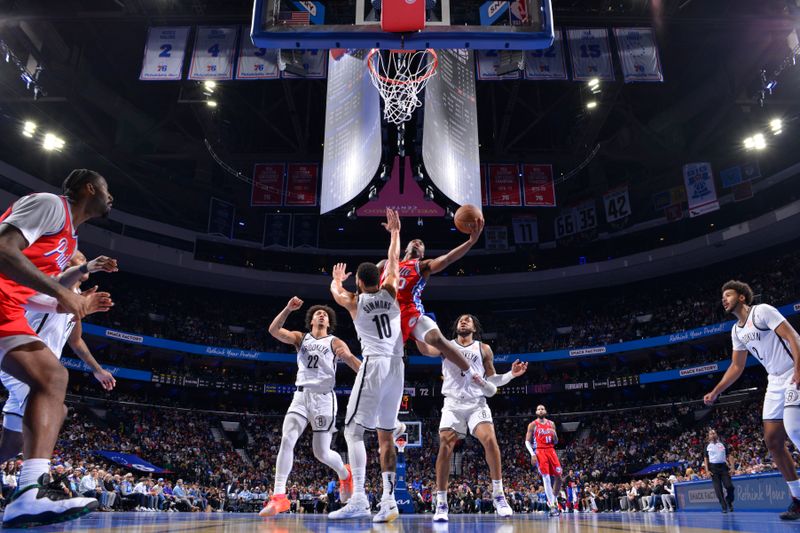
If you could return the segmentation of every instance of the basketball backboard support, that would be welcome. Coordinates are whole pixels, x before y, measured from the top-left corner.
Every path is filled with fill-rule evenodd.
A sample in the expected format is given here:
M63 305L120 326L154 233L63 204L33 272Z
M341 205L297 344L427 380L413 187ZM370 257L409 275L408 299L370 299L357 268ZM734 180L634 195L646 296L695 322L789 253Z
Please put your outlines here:
M388 49L463 49L520 50L549 48L553 43L554 33L551 0L524 0L502 1L468 0L415 0L426 2L426 24L423 30L410 33L387 33L380 29L380 0L254 0L251 38L257 47L271 49L329 49L333 48Z

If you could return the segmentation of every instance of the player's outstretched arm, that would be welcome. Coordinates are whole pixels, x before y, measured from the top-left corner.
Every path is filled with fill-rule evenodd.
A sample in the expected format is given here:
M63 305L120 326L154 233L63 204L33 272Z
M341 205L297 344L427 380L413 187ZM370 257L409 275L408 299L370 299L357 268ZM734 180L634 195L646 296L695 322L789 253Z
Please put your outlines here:
M117 260L106 256L99 256L94 259L82 265L70 267L63 272L57 277L60 284L66 287L70 287L79 282L82 275L87 273L90 274L101 271L110 273L114 272L118 272Z
M460 259L477 243L484 226L484 221L480 218L467 241L444 255L428 261L423 261L420 265L423 274L428 275L435 274L442 271L452 264Z
M269 333L278 340L284 343L299 347L304 335L303 332L286 330L283 326L289 315L302 307L303 301L297 297L292 297L284 308L273 320L268 329Z
M723 376L720 381L713 390L704 396L704 403L711 406L721 394L736 381L737 381L744 371L748 352L744 350L734 350L732 354L732 363Z
M531 443L534 437L534 427L533 423L529 423L526 434L525 445L531 457L531 462L533 466L536 466L537 462L535 451Z
M352 275L346 271L346 263L337 263L332 270L332 279L330 287L331 294L336 302L350 313L351 317L355 318L357 307L357 299L355 294L343 288L343 282Z
M391 237L385 265L385 276L383 284L381 288L387 290L394 296L396 295L399 276L400 235L401 225L400 218L397 212L388 207L386 211L387 221L381 225L390 233Z
M336 338L332 343L332 347L336 356L351 368L354 372L358 372L362 363L350 350L346 343L340 339Z
M441 352L434 347L426 343L422 342L418 340L415 340L417 348L421 354L421 355L431 357L441 357Z
M94 376L106 391L111 391L117 385L113 374L104 369L95 359L82 337L82 323L78 319L75 326L68 339L68 342L74 353L85 363L89 366Z
M493 351L489 345L485 343L481 343L481 349L486 378L486 380L498 387L506 385L513 379L520 376L526 372L528 364L520 362L518 359L512 364L512 370L501 375L497 374L493 364Z

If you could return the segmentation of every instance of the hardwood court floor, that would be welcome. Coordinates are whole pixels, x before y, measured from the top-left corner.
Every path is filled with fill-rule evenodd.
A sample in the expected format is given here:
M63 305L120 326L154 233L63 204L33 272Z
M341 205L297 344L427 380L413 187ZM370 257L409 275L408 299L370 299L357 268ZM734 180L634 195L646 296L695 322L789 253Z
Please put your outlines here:
M566 515L553 519L542 515L517 515L503 520L491 515L451 515L448 523L432 523L430 515L403 515L392 524L373 524L367 519L343 521L330 521L323 515L282 515L277 518L263 519L254 514L208 513L94 513L76 521L54 526L25 530L2 529L3 533L14 531L56 532L62 531L149 533L188 533L192 532L215 533L289 533L302 532L325 533L392 532L419 533L529 533L639 532L652 533L709 533L713 531L738 531L779 533L785 531L800 531L800 523L781 522L775 513L738 512L731 514L689 512L669 514L634 514Z

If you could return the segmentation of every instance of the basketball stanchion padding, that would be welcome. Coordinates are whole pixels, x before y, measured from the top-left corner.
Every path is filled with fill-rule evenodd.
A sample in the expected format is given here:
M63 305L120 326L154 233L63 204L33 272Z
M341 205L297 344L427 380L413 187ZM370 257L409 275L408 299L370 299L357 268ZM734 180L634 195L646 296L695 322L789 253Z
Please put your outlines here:
M402 33L413 32L421 30L425 27L425 0L381 0L382 5L381 14L381 27L383 31L397 33Z

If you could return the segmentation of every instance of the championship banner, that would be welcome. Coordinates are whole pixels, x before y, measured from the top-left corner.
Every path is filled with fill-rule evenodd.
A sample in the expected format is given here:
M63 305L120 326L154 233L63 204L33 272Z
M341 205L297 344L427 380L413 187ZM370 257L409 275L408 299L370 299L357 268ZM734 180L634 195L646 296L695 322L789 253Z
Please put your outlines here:
M628 185L606 192L603 197L603 202L605 210L607 222L611 223L628 217L631 213Z
M229 80L233 78L233 58L235 50L238 26L214 27L208 27L200 26L197 30L189 75L190 80Z
M278 50L272 49L258 48L254 46L250 38L248 26L241 29L240 46L236 72L236 79L277 79L281 76L278 67Z
M562 29L555 29L553 45L550 48L537 50L529 50L525 52L525 62L524 77L528 80L567 80L568 76L565 59L564 43Z
M477 80L507 80L520 79L522 75L522 70L514 69L504 74L498 74L497 72L501 62L501 57L499 51L495 50L476 50Z
M521 216L512 218L512 225L515 244L520 245L534 244L539 242L538 233L538 221L536 216Z
M290 163L287 166L287 188L285 205L290 206L317 206L317 200L319 165L315 163L304 164Z
M604 28L596 28L594 29L568 29L567 34L573 71L573 79L577 81L586 81L596 78L602 81L614 81L613 65L608 36L608 31Z
M480 175L481 197L481 206L489 206L487 187L486 183L488 174L486 165L482 164L480 166Z
M281 206L284 186L284 178L285 168L283 163L272 163L268 164L257 164L254 166L251 192L251 206Z
M614 28L618 51L623 74L623 78L626 83L635 82L663 82L663 74L660 62L655 34L651 28Z
M264 230L262 242L264 247L275 245L288 248L290 241L291 221L292 215L287 213L270 213L265 215Z
M105 458L124 467L137 470L142 472L157 473L169 473L170 471L164 469L156 466L135 455L107 450L94 450L94 454Z
M149 27L144 50L143 64L139 79L143 81L166 80L181 80L187 40L190 27Z
M522 169L523 179L524 201L524 206L552 207L556 206L555 190L554 185L552 165L542 164L523 164Z
M301 247L305 247L318 248L318 232L319 216L316 214L294 214L293 218L292 247L296 248Z
M292 50L291 52L295 54L300 54L300 60L303 66L304 74L296 74L284 69L281 73L281 77L285 79L326 79L328 60L328 50L310 49Z
M488 164L489 178L489 197L490 205L495 206L521 206L522 203L518 165L514 164Z
M690 218L718 210L719 209L711 165L707 162L685 164L683 167L684 183L686 188Z
M483 232L485 244L485 248L488 250L508 250L508 232L506 226L486 226Z
M214 235L220 235L231 239L232 237L235 214L235 206L228 202L212 197L210 203L208 225L208 233Z

